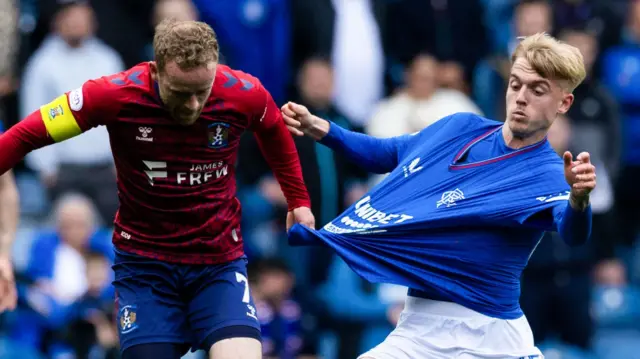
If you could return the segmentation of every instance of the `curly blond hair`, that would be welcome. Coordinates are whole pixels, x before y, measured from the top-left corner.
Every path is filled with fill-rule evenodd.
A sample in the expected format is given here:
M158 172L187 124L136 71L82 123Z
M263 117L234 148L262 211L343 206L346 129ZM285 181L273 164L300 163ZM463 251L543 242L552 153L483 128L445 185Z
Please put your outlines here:
M534 35L520 38L520 42L511 57L512 65L519 58L524 58L533 69L542 77L551 80L559 81L565 90L572 92L586 78L586 72L582 54L577 48L558 40L551 36L545 33L539 33Z
M156 26L153 42L155 60L159 69L163 70L167 63L174 61L182 70L187 70L217 62L219 58L219 45L214 31L209 25L203 22L195 21L178 21L171 19L165 19Z

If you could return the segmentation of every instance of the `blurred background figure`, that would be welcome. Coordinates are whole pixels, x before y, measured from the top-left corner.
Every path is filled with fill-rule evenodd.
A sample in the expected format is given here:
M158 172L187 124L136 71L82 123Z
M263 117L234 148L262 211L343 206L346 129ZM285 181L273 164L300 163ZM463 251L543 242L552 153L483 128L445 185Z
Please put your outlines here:
M640 171L640 6L639 0L249 0L219 1L195 0L0 0L0 119L6 130L31 111L89 80L152 59L152 30L161 19L203 20L212 26L220 38L221 61L260 78L280 106L293 99L322 117L344 127L383 138L413 133L454 112L473 112L498 120L504 119L504 98L499 94L506 88L510 56L520 37L546 31L580 49L589 75L575 91L575 103L567 115L557 120L547 138L558 153L588 151L597 168L598 186L591 196L593 215L592 241L571 251L555 234L545 234L523 275L521 304L533 328L536 342L548 358L603 359L634 358L640 350L640 206L640 190L636 184ZM113 318L111 222L117 207L117 190L107 131L100 127L74 139L33 153L15 171L23 214L13 253L19 290L19 309L0 316L0 359L118 358L118 327ZM284 229L285 201L251 134L243 136L237 171L239 197L243 207L242 231L251 267L250 277L265 338L265 358L352 359L383 339L396 325L407 288L367 283L328 248L289 247ZM295 139L318 228L358 200L384 176L372 176L337 154L307 138ZM188 356L201 359L202 351Z
M513 17L511 23L510 36L502 40L497 46L497 50L482 60L474 70L474 79L473 96L486 117L502 120L505 115L505 99L499 95L506 89L510 65L510 55L516 47L518 42L518 37L531 35L541 32L552 33L553 27L553 11L551 3L546 0L524 0L519 2L514 0Z
M640 136L640 93L637 82L640 78L640 52L638 48L640 41L640 3L636 1L630 1L619 45L613 47L604 53L602 60L602 76L604 85L609 88L620 107L623 131L621 140L622 152L620 171L616 188L616 214L619 239L628 250L633 246L637 238L639 211L636 201L640 199L640 192L633 179L636 175L640 174L640 144L638 140Z
M255 0L223 1L193 0L201 16L201 20L206 22L214 28L220 45L220 50L223 62L234 68L251 74L259 78L264 86L272 95L276 102L281 102L285 100L287 87L293 75L290 68L291 44L290 6L287 0Z
M78 316L87 314L77 312L75 307L93 297L95 304L99 301L112 304L112 290L110 284L110 264L114 254L111 247L109 231L103 230L97 225L98 212L90 199L80 194L67 194L59 199L53 210L54 229L38 231L31 246L28 265L22 274L25 282L19 289L19 298L22 304L15 316L11 334L14 340L40 348L49 355L56 355L70 350L58 334ZM105 263L96 262L96 254L91 253L99 253Z
M87 80L122 71L124 66L120 55L95 37L96 24L93 10L87 2L78 0L60 3L52 24L52 31L31 57L25 69L21 91L20 115L24 117L41 106L51 101L60 94L78 88ZM88 131L85 135L35 151L27 157L27 165L35 171L48 191L51 200L55 200L68 191L80 191L95 201L99 211L100 219L108 223L112 222L118 206L115 173L108 137L106 129L101 127Z
M297 73L308 58L319 55L330 59L334 70L334 86L332 96L336 108L349 118L356 127L364 127L371 116L371 109L386 93L386 69L385 56L388 51L385 26L387 2L383 0L319 0L315 1L293 0L292 4L293 66Z
M620 118L617 104L609 91L594 74L594 66L599 53L599 46L596 36L585 28L574 27L563 30L559 35L562 40L578 48L582 52L587 73L587 79L574 91L575 97L574 104L568 113L568 121L564 136L570 136L569 145L576 152L588 151L591 156L591 161L597 164L597 170L598 188L592 194L591 198L594 226L594 231L591 238L595 248L595 252L599 258L612 258L615 254L616 240L613 236L615 226L613 208L615 195L613 186L619 174L622 135ZM560 148L567 147L559 144Z
M5 0L0 2L0 120L6 119L6 105L5 101L7 96L11 94L15 91L17 78L16 68L16 57L18 53L18 35L17 26L19 14L17 7L17 2L12 0Z
M366 128L368 134L378 137L392 137L416 132L428 126L442 118L458 112L469 112L481 114L480 110L470 98L461 91L457 89L455 84L457 75L446 75L452 65L439 63L435 58L429 55L420 55L413 59L407 68L405 86L389 98L381 101ZM449 89L441 85L441 79L444 75L450 83Z
M548 233L541 241L530 259L529 263L523 274L522 283L521 306L531 326L536 342L542 343L552 338L558 338L562 344L587 353L590 348L594 327L590 311L591 272L593 268L595 254L593 242L576 248L569 247L557 233ZM560 156L566 151L571 151L572 128L570 120L562 115L555 120L548 134L548 141Z
M315 338L309 336L308 330L305 326L305 314L293 295L293 290L295 283L295 277L283 261L276 259L257 261L250 264L249 273L249 279L263 336L263 352L264 358L275 359L312 359L316 358Z

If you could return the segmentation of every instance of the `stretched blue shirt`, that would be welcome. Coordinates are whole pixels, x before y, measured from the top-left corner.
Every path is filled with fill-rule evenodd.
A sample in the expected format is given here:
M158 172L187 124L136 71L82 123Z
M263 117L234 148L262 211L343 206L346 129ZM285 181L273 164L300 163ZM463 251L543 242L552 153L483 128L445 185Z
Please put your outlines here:
M390 173L386 178L361 199L318 231L296 224L289 230L289 240L292 245L326 244L333 248L360 276L372 282L384 282L410 287L409 295L454 302L486 315L504 319L515 319L523 315L519 305L521 273L545 231L559 231L567 243L574 245L583 243L589 238L591 230L591 208L578 212L569 205L569 187L565 180L562 160L545 140L521 149L508 149L501 134L502 123L467 113L459 113L442 119L418 133L386 139L380 139L347 131L333 124L321 143L340 152L362 167L374 173Z

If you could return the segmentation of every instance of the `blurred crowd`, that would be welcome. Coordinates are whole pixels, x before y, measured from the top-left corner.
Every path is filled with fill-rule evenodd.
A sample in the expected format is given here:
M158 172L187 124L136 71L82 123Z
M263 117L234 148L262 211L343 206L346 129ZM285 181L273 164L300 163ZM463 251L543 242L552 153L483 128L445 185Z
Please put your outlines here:
M91 79L152 59L153 26L166 17L203 20L212 26L220 39L222 62L258 77L280 105L291 99L308 106L315 114L353 130L384 138L415 132L454 112L473 112L498 120L504 120L504 96L510 55L520 37L546 31L581 49L589 76L576 91L576 101L567 116L558 118L548 136L556 151L589 151L597 168L598 186L592 197L594 224L592 240L582 247L569 248L554 234L545 235L522 278L522 306L546 358L639 358L640 348L640 186L635 186L640 174L640 0L261 0L0 0L0 121L6 129L43 104ZM32 152L16 170L21 199L21 224L14 251L20 299L18 310L0 316L0 358L68 358L87 359L118 358L117 337L119 326L113 315L111 223L118 204L114 169L106 130L99 127L69 141ZM249 278L262 326L265 358L304 358L351 359L383 340L397 322L407 288L365 282L327 248L289 248L285 232L286 201L251 135L242 140L237 171L246 250L250 259ZM307 138L295 138L318 226L324 225L381 180Z

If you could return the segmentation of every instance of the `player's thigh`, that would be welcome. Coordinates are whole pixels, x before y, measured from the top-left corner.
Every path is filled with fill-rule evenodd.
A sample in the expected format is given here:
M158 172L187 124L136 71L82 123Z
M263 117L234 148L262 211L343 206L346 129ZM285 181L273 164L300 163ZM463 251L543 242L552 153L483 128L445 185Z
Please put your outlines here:
M209 359L258 359L262 358L262 348L261 343L258 339L250 338L237 337L235 338L231 338L218 341L212 345L209 351Z
M216 343L229 339L238 338L253 339L260 342L260 326L251 294L247 277L246 262L244 258L223 265L213 266L208 266L199 273L194 286L189 291L193 293L192 298L188 305L188 321L198 347L208 352Z
M190 342L185 317L186 313L184 304L176 290L171 265L150 259L117 251L113 267L114 271L114 285L116 293L117 321L121 352L134 345L157 343L167 343L184 344Z

